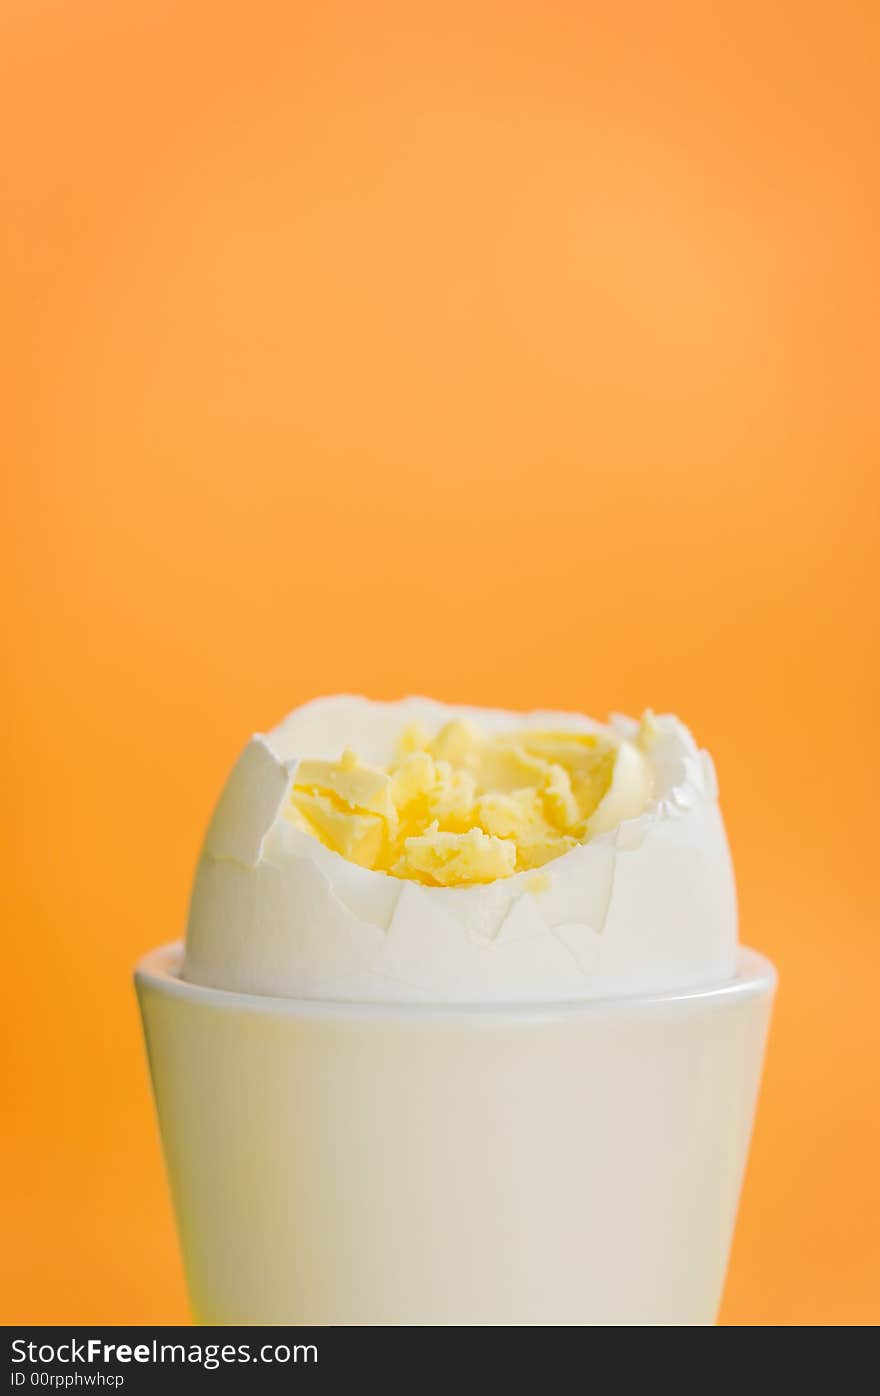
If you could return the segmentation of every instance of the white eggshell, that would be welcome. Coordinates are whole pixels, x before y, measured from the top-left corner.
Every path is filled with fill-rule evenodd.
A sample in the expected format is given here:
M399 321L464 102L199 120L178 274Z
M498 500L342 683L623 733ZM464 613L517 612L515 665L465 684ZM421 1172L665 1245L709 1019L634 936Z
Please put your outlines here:
M711 759L672 715L657 718L658 735L650 754L653 794L645 811L627 819L633 805L621 781L641 779L635 758L609 793L598 835L542 868L549 885L534 891L531 872L472 887L426 887L354 865L293 825L283 814L298 760L306 758L336 759L347 745L371 763L389 762L401 729L417 721L432 734L453 717L467 717L484 731L498 732L524 726L613 733L627 751L638 724L616 715L607 728L581 715L555 712L522 713L447 706L419 697L386 704L346 695L312 701L293 712L272 732L249 743L230 775L208 830L195 880L182 974L192 982L254 994L364 1002L507 1002L568 1001L645 992L667 992L722 981L733 975L737 933L735 888Z

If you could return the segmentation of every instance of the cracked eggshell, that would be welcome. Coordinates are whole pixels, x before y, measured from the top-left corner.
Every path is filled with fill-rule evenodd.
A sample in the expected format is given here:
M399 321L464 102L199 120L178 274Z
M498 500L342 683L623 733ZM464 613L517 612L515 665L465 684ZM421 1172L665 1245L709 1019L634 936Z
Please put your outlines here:
M549 886L530 891L531 872L471 887L430 887L371 871L346 860L288 821L283 813L300 758L336 759L348 745L370 763L387 764L403 727L418 721L432 734L453 717L466 717L486 732L547 726L632 738L639 724L616 715L607 727L581 715L542 711L529 714L444 705L420 697L385 704L350 695L316 700L294 711L268 735L252 738L233 769L207 832L193 889L182 977L202 985L264 995L357 1002L490 1003L569 1001L646 992L667 992L724 981L734 975L737 934L735 890L712 764L676 717L661 716L651 755L653 798L643 813L615 824L542 868Z

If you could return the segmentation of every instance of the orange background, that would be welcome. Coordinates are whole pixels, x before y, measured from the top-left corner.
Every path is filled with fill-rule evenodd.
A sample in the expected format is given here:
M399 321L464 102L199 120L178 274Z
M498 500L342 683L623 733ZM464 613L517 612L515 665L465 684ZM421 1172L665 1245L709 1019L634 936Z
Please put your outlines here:
M212 802L243 739L311 695L348 688L388 697L412 690L491 704L677 710L715 754L740 884L743 937L775 958L782 987L723 1314L727 1324L847 1324L879 1320L878 929L876 912L878 467L877 356L877 6L867 3L602 4L569 0L322 0L322 4L161 0L3 0L0 22L2 445L9 495L3 565L12 664L4 695L4 1048L9 1058L0 1185L6 1216L1 1316L7 1321L186 1322L187 1311L129 976L136 956L181 929L198 845Z

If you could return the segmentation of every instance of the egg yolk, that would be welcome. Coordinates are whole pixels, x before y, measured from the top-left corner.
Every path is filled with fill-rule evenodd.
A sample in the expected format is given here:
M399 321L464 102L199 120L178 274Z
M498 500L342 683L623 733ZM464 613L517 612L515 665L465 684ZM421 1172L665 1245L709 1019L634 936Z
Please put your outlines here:
M416 725L403 731L393 760L385 769L365 764L348 748L338 761L304 760L299 763L286 816L297 826L349 860L370 869L433 886L458 886L489 882L539 868L608 827L601 806L613 807L615 820L641 812L651 795L650 767L644 755L654 738L653 719L646 713L635 742L617 742L601 734L523 729L490 737L463 719L450 720L433 738ZM547 880L535 878L535 888Z

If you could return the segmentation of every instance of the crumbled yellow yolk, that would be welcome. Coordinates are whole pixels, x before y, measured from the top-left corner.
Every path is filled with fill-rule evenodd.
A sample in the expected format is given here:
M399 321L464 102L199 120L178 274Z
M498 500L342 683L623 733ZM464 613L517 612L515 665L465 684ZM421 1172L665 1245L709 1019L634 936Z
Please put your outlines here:
M612 784L619 746L606 735L525 729L500 735L484 735L466 720L454 719L431 738L417 725L403 731L394 760L384 769L365 764L348 748L338 761L303 760L297 768L287 818L349 860L371 869L434 886L456 886L490 882L521 871L538 869L598 831L592 817ZM633 751L644 752L655 737L652 715L645 714ZM651 785L646 773L635 799L643 808ZM546 874L530 880L535 891L547 885Z

